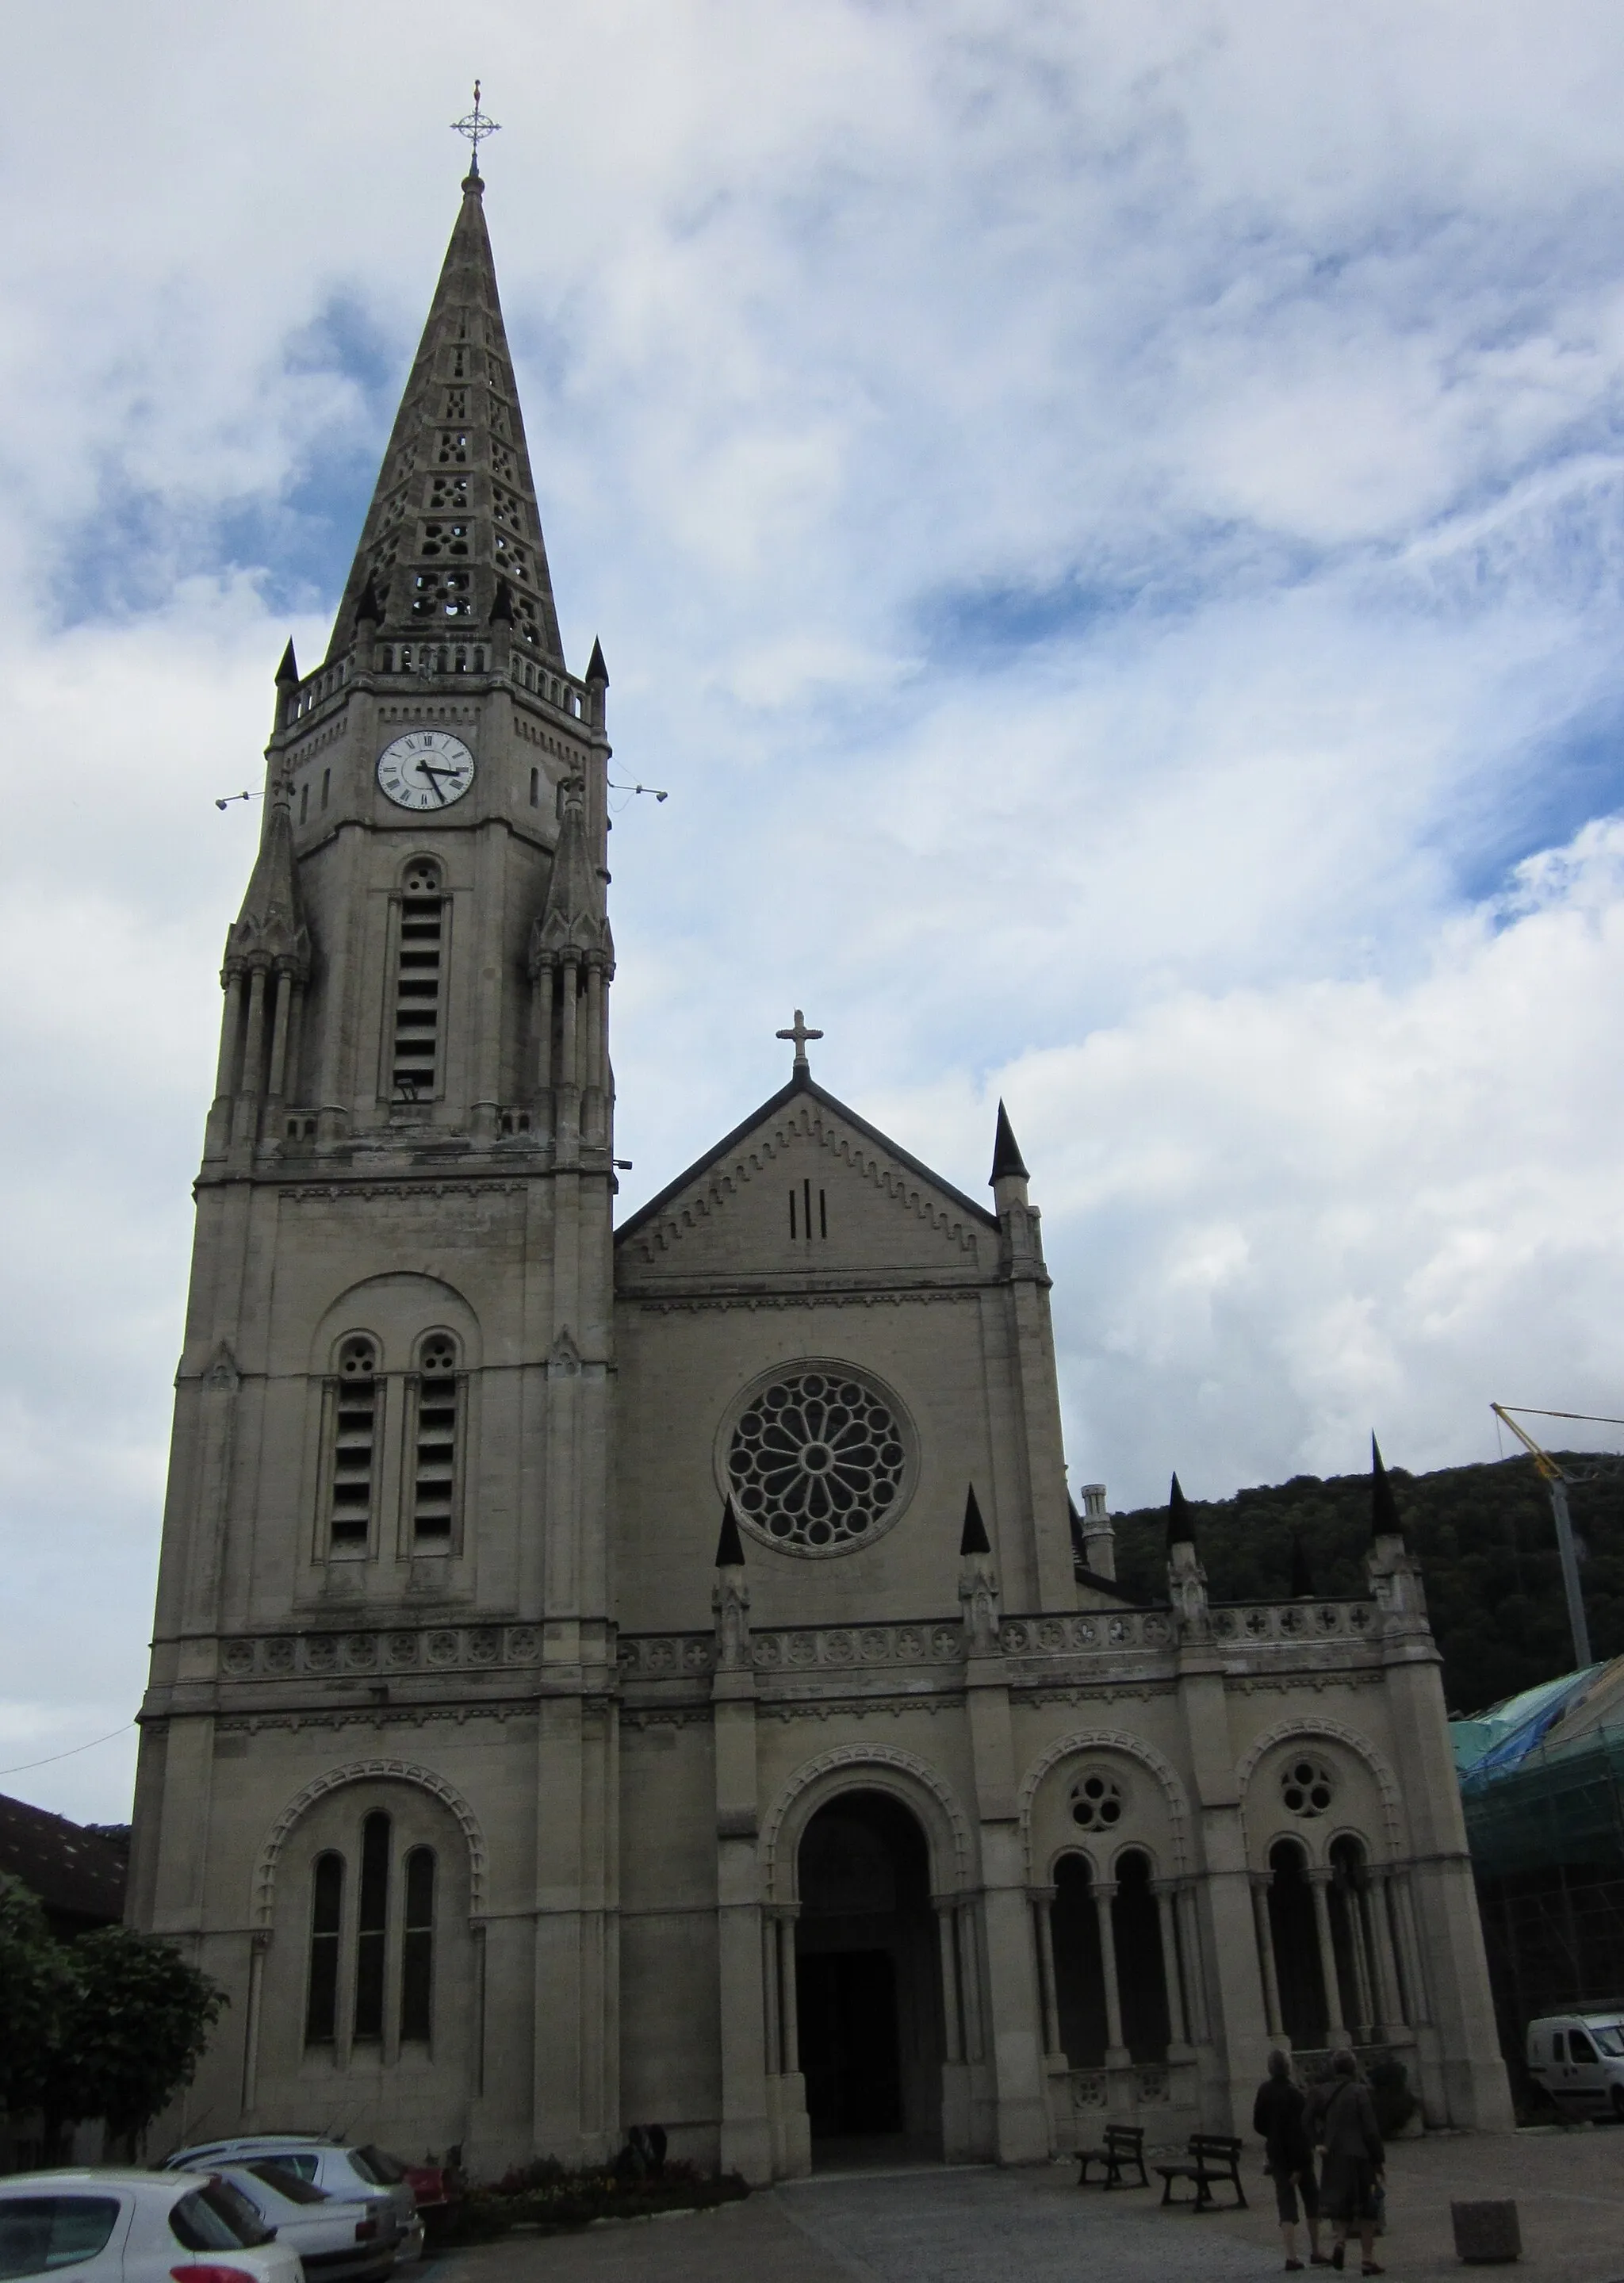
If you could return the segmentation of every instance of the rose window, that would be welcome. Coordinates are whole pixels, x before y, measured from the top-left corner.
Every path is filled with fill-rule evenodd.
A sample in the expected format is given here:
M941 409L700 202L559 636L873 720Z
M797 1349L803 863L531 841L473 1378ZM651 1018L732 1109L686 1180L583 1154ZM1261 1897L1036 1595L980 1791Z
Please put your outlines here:
M726 1466L740 1518L771 1543L802 1553L837 1553L878 1534L900 1511L908 1460L902 1429L892 1406L872 1385L844 1372L814 1368L785 1375L756 1392L734 1428Z
M1287 1810L1301 1818L1314 1818L1328 1811L1335 1791L1332 1775L1322 1761L1303 1758L1292 1760L1281 1773L1282 1799Z
M1091 1773L1075 1785L1071 1796L1071 1810L1074 1820L1083 1829L1106 1829L1119 1823L1124 1812L1124 1802L1120 1787L1113 1778L1100 1773Z

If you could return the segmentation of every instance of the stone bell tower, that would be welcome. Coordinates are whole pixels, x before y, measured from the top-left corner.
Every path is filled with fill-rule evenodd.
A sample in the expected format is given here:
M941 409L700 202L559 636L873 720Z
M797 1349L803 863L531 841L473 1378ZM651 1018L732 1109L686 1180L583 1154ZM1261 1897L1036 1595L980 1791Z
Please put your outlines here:
M301 676L290 645L278 674L259 858L225 949L220 1064L201 1168L139 1779L132 1910L141 1921L183 1940L233 1994L222 2082L207 2085L210 2129L308 2109L310 2068L336 2073L332 2100L411 2140L479 2140L482 2118L527 2119L536 2147L601 2153L614 2133L614 1796L605 1539L613 1163L605 665L596 644L583 678L566 670L486 225L476 156L324 661ZM487 2051L481 1997L487 1974L548 2025ZM340 1799L316 1874L289 1868L303 1841L300 1800ZM402 1962L433 1939L433 2014ZM323 1911L332 1914L333 1987L316 2003Z

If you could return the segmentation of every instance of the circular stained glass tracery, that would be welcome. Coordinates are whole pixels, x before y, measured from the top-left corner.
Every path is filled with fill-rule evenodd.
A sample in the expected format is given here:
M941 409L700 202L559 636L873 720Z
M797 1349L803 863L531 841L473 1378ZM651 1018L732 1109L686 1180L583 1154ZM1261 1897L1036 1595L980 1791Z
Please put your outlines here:
M733 1430L726 1464L740 1519L770 1542L790 1550L814 1554L840 1552L879 1533L900 1512L908 1461L902 1425L890 1402L871 1382L839 1369L813 1368L786 1373L755 1392Z

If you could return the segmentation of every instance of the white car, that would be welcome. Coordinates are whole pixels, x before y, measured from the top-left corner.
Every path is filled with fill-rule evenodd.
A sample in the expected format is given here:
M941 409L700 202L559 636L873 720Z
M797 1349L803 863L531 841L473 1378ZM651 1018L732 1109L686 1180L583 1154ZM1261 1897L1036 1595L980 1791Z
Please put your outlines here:
M1558 2106L1587 2110L1610 2108L1614 2115L1624 2119L1624 2018L1615 2010L1537 2018L1528 2025L1526 2052L1529 2075L1548 2091Z
M402 2264L418 2258L423 2248L424 2227L403 2165L374 2147L349 2144L321 2135L290 2133L236 2136L181 2149L165 2160L168 2168L212 2170L227 2163L270 2162L334 2196L386 2203L393 2211L399 2237L395 2256Z
M303 2283L298 2250L273 2238L254 2207L230 2182L196 2173L87 2168L44 2171L0 2178L0 2279L4 2283L65 2272L76 2283Z
M394 2270L402 2237L394 2206L373 2197L334 2195L267 2158L221 2163L218 2176L232 2184L254 2207L265 2225L300 2254L308 2283L381 2283Z

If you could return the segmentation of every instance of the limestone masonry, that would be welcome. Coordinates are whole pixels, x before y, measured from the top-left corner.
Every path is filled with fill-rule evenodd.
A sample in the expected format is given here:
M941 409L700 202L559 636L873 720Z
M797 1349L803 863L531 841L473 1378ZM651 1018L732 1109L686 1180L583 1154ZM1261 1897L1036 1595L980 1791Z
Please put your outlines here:
M340 2127L413 2156L458 2143L480 2174L534 2154L601 2159L634 2123L663 2123L674 2153L766 2179L856 2143L1019 2162L1093 2138L1106 2116L1177 2134L1244 2126L1270 2043L1396 2052L1435 2123L1510 2124L1433 1647L1397 1516L1378 1508L1365 1600L1216 1605L1175 1505L1167 1602L1144 1607L1116 1585L1103 1490L1068 1501L1040 1224L1013 1133L1000 1116L988 1209L933 1174L816 1082L798 1016L789 1083L615 1231L604 660L566 669L476 175L472 174L324 663L279 672L260 853L224 956L222 1052L205 1146L140 1764L130 1910L228 1986L232 2003L160 2146L237 2129Z

